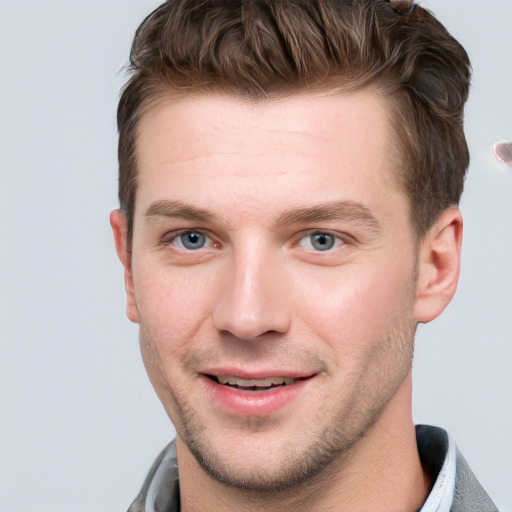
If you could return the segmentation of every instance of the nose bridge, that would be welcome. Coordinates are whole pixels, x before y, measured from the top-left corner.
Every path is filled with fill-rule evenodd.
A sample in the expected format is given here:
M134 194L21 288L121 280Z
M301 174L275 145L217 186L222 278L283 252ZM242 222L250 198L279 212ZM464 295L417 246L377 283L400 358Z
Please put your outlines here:
M288 329L290 318L282 295L283 285L282 279L284 262L279 250L273 249L258 237L254 236L233 250L228 267L223 275L219 276L222 281L221 291L213 315L216 328L220 331L227 331L241 339L253 339L270 332L284 332Z

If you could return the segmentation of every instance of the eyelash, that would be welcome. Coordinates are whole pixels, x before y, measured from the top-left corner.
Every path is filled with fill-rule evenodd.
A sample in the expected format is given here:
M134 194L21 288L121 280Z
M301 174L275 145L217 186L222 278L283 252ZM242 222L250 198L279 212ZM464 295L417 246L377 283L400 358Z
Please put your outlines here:
M183 246L183 242L181 242L181 247L175 242L185 235L198 235L204 237L206 242L209 245L199 247L197 250L218 245L213 242L210 236L200 230L192 229L188 229L165 234L160 241L161 245L168 246L172 245L176 247L180 250L187 252L194 252L194 250Z
M214 242L210 236L201 230L197 229L188 229L165 234L159 242L165 246L173 246L182 251L187 252L195 252L207 248L220 246L220 244ZM341 246L348 245L347 237L329 231L315 230L302 233L300 237L291 247L301 247L312 253L330 253ZM205 243L198 248L185 247L181 238L185 235L198 235L205 238ZM332 240L332 245L323 249L314 247L313 237L319 237L316 242L325 243L325 238ZM308 240L310 247L305 246Z
M349 243L348 237L344 235L326 230L312 230L303 234L294 245L294 247L301 247L312 253L323 254L331 254L334 250L339 249ZM332 241L333 245L322 250L314 247L305 247L302 242L309 240L310 245L313 245L313 236L324 237L329 237Z

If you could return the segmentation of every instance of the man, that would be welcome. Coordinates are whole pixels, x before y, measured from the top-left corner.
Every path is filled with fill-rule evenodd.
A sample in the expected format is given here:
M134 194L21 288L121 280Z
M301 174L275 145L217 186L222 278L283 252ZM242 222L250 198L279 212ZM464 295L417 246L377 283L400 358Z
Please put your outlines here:
M469 160L462 126L463 108L469 89L470 66L466 53L426 9L380 0L170 0L153 12L138 29L131 52L132 75L121 97L118 113L121 208L110 215L118 254L124 266L128 319L140 324L141 351L150 379L178 434L156 461L130 511L320 510L325 511L496 511L446 432L429 426L414 427L411 414L411 371L416 325L438 317L454 295L459 274L462 220L458 205Z

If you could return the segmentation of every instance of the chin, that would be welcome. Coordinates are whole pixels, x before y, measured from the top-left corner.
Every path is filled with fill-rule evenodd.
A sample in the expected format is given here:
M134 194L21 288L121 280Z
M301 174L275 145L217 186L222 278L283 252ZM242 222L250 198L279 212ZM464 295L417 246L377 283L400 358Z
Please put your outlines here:
M189 448L196 459L205 472L213 479L227 486L241 490L263 493L267 492L286 491L314 478L325 470L338 456L333 455L319 459L311 458L304 454L297 454L295 458L290 458L288 454L284 455L280 454L279 458L274 458L271 453L266 454L268 458L262 459L260 453L256 460L251 460L250 456L243 457L243 461L236 459L227 460L226 456L220 457L209 450L198 450L196 445Z
M279 424L273 428L223 432L215 436L206 434L208 429L198 428L198 423L187 421L185 430L180 437L203 470L213 479L227 486L241 490L264 493L288 490L312 480L337 466L354 443L343 429L327 430L320 432L279 432Z

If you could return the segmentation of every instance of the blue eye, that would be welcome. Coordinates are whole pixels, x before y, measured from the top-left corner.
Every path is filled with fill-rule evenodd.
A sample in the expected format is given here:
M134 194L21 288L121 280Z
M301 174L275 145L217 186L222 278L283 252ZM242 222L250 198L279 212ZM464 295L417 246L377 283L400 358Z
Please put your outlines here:
M190 231L177 236L174 240L175 245L181 249L190 250L196 250L204 248L207 245L208 239L205 235L199 232L194 231Z
M307 236L302 239L299 244L300 246L310 250L319 251L327 251L335 247L339 241L336 237L327 233L317 232L319 233L314 233Z

